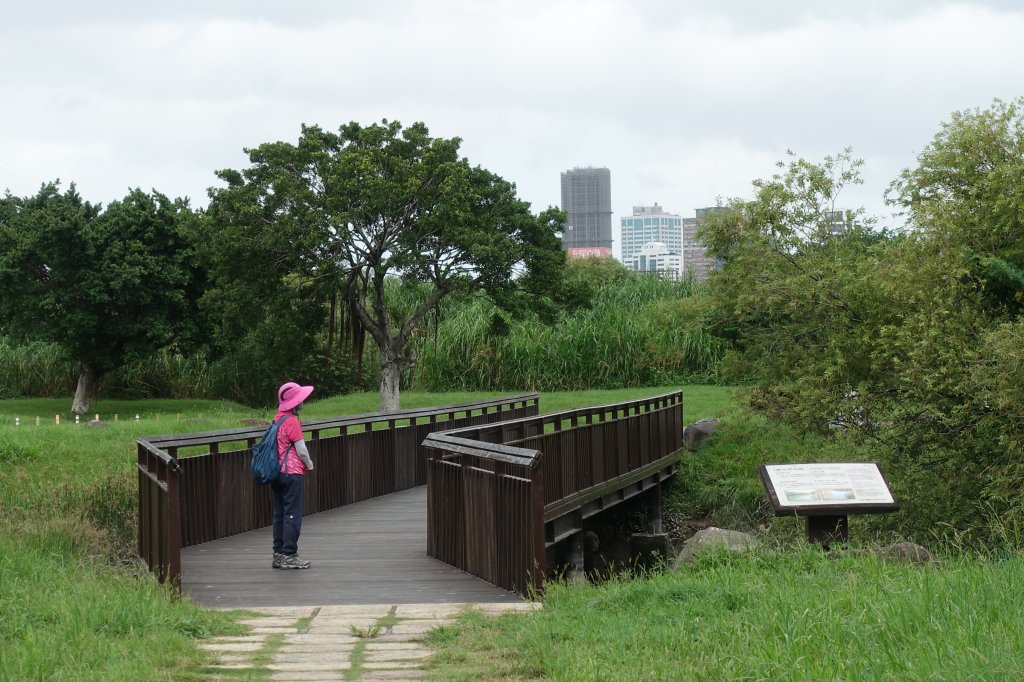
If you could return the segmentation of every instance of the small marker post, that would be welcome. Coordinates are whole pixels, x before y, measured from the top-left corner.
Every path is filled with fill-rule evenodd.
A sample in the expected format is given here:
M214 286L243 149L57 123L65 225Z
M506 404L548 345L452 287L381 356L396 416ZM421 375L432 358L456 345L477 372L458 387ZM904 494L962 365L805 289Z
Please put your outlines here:
M16 427L20 427L20 417L15 417L15 425Z
M139 414L135 414L135 420L136 422L140 421L140 416Z
M58 414L56 415L55 416L55 422L58 427L60 424L60 415Z
M80 421L80 417L77 413L75 416L75 424L78 425L79 425Z
M117 422L119 421L119 416L116 412L114 415L114 421Z
M37 427L40 425L40 417L37 415L35 418L35 423Z

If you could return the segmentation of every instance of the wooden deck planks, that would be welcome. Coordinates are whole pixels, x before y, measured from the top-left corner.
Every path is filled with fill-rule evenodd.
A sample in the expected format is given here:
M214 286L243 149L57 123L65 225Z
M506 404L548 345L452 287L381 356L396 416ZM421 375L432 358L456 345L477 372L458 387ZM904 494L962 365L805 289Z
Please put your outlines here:
M316 606L342 604L501 602L523 601L519 596L503 590L426 555L426 486L420 486L303 518L299 553L314 564L307 570L272 570L271 528L265 528L185 548L182 552L182 593L204 606L231 608L278 606Z

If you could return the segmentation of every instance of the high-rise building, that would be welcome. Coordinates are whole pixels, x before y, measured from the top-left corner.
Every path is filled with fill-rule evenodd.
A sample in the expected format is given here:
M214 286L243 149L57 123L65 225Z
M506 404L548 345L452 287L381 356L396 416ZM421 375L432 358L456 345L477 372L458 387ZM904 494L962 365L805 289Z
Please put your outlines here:
M610 171L606 168L577 168L561 173L561 209L568 215L563 236L563 245L569 257L598 256L610 257L612 253Z
M717 259L707 252L703 245L696 239L696 233L702 218L708 214L722 209L722 207L708 207L695 210L695 218L688 218L683 220L682 228L683 236L683 245L682 249L684 268L684 275L692 275L698 280L702 281L707 279L709 273L718 267Z
M683 245L682 218L678 215L669 213L656 203L652 206L634 206L632 216L620 218L622 262L628 266L634 256L649 242L658 242L664 244L671 253L682 255Z

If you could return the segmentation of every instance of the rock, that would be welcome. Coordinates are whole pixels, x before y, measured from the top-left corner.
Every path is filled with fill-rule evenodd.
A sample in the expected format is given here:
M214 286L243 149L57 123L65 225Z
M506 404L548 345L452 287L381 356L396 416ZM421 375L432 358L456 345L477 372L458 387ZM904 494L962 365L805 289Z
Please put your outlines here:
M707 437L716 432L720 422L720 419L703 419L685 427L683 439L685 449L692 451L696 451Z
M723 529L715 527L710 527L698 532L686 542L676 558L677 563L687 563L692 562L697 554L713 547L721 547L731 551L741 552L755 547L759 544L755 537L748 533Z
M889 546L878 549L877 553L880 558L906 563L916 564L921 563L927 563L933 560L931 553L925 547L909 542L899 542Z
M648 570L654 570L665 566L670 556L671 548L667 534L645 534L631 534L630 539L630 548L633 565L639 569Z
M254 418L245 418L240 420L241 425L246 426L266 426L270 424L270 422L262 419Z
M109 428L109 424L105 422L97 420L91 420L84 425L87 428L98 429L102 429Z

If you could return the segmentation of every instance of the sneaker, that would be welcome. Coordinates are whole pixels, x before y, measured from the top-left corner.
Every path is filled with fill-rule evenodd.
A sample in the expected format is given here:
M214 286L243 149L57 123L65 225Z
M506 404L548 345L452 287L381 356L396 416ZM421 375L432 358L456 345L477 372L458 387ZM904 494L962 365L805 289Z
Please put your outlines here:
M280 569L307 569L311 567L311 562L301 558L297 555L284 555L280 562Z
M273 553L272 568L276 569L280 569L282 560L284 559L286 555L282 553L277 552Z

